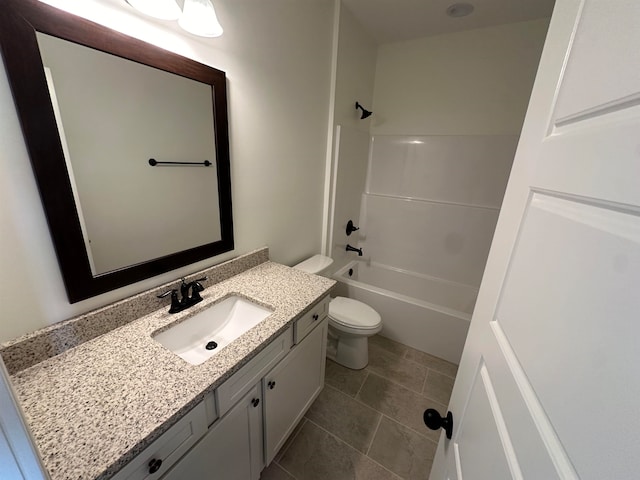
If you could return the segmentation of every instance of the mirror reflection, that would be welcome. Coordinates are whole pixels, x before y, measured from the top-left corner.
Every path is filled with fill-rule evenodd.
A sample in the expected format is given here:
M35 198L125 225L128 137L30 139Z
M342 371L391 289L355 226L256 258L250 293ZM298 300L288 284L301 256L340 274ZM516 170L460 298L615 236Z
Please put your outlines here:
M212 86L187 78L41 33L36 33L38 44L47 75L47 81L92 274L99 275L174 253L221 240L218 198ZM200 162L200 165L150 166L151 157L158 161ZM211 162L210 166L202 165L205 160Z

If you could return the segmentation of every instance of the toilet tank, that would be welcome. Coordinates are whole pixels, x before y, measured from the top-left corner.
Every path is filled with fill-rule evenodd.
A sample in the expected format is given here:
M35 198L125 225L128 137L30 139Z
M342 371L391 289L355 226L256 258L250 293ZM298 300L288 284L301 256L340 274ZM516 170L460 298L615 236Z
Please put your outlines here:
M333 259L323 255L317 254L293 266L293 268L307 272L312 274L323 275L327 270L333 262Z

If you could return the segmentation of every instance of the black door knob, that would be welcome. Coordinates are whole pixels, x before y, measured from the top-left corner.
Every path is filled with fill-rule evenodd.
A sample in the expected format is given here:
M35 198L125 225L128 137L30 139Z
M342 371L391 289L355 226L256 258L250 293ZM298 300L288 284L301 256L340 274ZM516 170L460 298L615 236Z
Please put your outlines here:
M427 409L424 413L423 418L426 425L429 429L433 430L437 430L441 428L445 429L446 436L448 439L452 439L453 422L453 418L452 413L448 410L446 417L441 417L438 411L434 409Z
M276 383L275 381L269 381L268 383L268 387L269 389L273 389L275 387Z
M254 407L257 407L261 401L257 398L254 399L253 398L251 402Z

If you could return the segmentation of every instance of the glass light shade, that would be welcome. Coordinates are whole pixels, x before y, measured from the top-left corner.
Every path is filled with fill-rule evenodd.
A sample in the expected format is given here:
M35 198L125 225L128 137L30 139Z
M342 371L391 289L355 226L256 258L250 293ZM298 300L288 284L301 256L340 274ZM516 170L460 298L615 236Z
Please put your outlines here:
M182 15L178 21L179 25L186 31L195 35L207 37L216 37L222 35L223 29L218 20L213 6L210 0L185 0Z
M175 0L126 0L131 6L143 13L152 17L164 20L175 20L179 18L181 14L180 8Z

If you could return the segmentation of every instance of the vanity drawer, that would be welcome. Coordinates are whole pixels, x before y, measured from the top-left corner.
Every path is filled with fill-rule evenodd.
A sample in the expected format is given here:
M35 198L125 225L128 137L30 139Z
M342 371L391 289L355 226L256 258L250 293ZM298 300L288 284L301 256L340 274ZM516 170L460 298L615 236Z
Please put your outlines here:
M216 390L218 403L219 415L221 417L249 391L262 377L262 376L284 357L289 351L292 345L292 327L290 327L275 340L226 381Z
M319 324L322 319L327 315L330 298L328 296L323 299L301 318L295 322L294 329L294 344L298 344L306 335L312 331L315 326Z
M206 407L204 401L200 403L163 434L112 478L115 480L125 480L158 479L178 460L206 433L208 425ZM153 462L159 463L159 468L151 473Z

